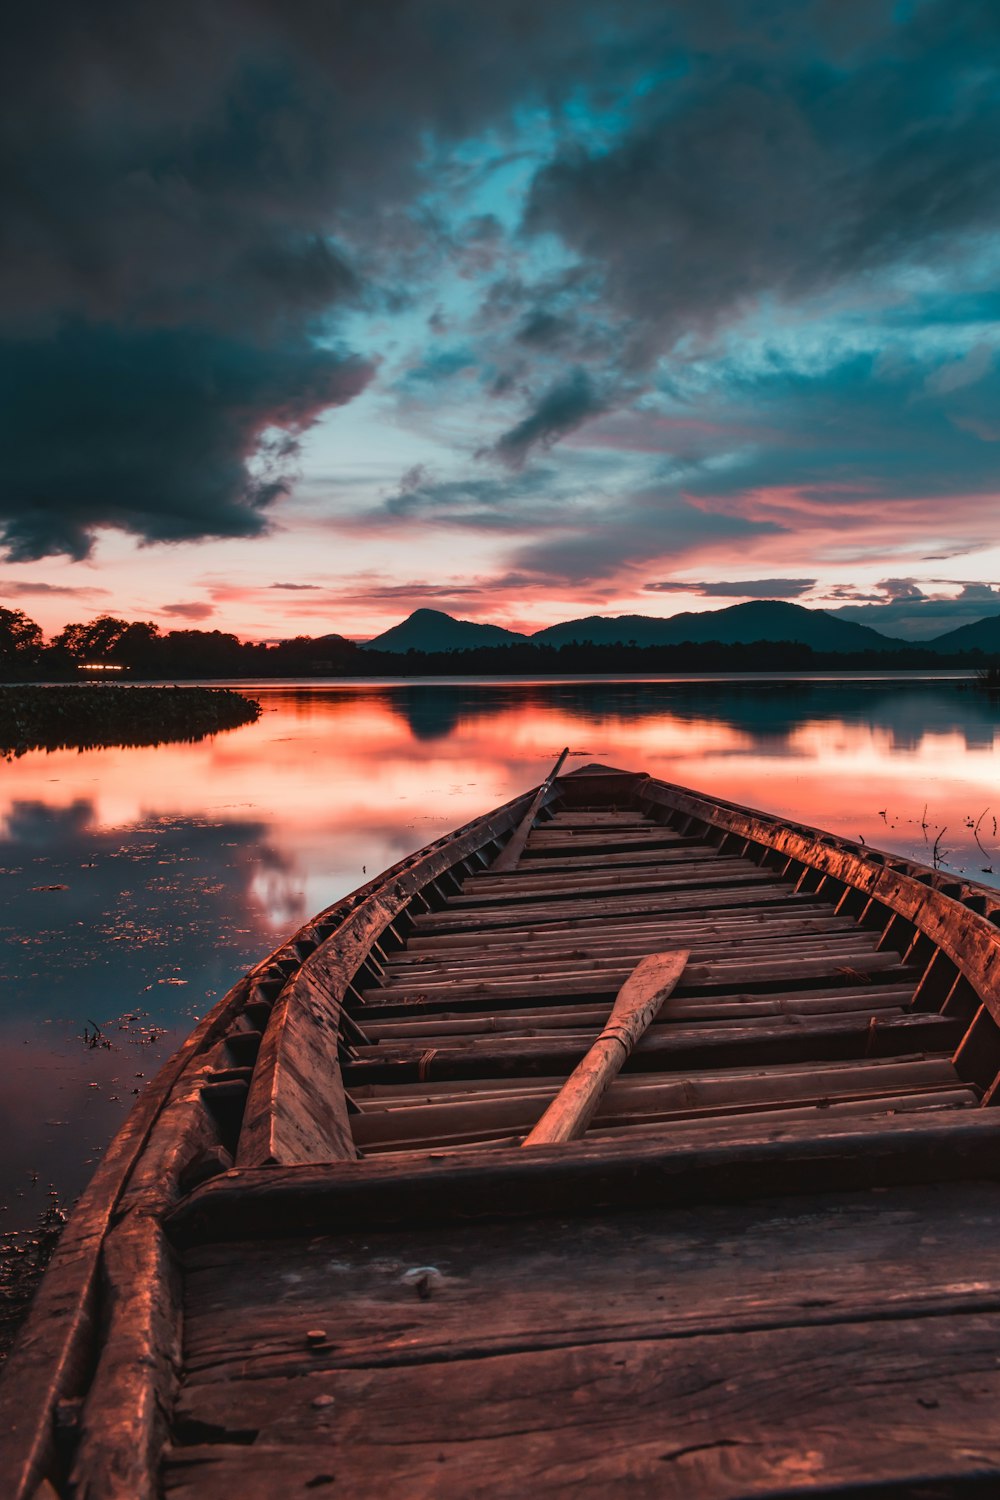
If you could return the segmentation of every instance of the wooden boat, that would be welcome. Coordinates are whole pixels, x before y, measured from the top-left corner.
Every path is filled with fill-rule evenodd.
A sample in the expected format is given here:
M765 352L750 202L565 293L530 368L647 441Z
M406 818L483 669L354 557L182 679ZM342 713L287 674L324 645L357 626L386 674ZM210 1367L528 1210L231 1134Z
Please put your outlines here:
M558 777L418 852L311 922L235 986L158 1076L117 1138L71 1220L6 1374L0 1399L0 1476L11 1500L276 1497L585 1496L998 1495L1000 1486L1000 1112L991 1109L1000 1088L1000 893L799 825L637 774L592 765ZM654 1017L617 1078L605 1025L612 1008L631 1001L653 954L672 971L638 997ZM552 1144L521 1144L556 1115ZM566 1080L584 1074L585 1110Z

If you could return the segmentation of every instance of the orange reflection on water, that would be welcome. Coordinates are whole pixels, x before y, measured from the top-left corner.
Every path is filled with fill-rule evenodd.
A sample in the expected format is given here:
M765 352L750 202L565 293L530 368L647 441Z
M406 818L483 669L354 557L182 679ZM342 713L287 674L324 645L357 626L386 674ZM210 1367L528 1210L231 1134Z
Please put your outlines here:
M995 794L992 710L949 685L868 685L853 690L821 684L768 684L753 692L744 684L598 683L469 684L413 683L258 688L264 712L258 723L196 744L29 755L5 768L0 781L0 819L8 820L11 805L32 801L49 806L88 802L96 828L130 828L160 817L224 821L247 814L262 819L294 868L305 904L323 905L404 853L540 780L564 744L571 746L577 765L590 759L636 769L873 842L909 839L926 802L929 820L957 835L968 816L978 816ZM271 876L259 888L277 923L288 906L287 892L275 900Z

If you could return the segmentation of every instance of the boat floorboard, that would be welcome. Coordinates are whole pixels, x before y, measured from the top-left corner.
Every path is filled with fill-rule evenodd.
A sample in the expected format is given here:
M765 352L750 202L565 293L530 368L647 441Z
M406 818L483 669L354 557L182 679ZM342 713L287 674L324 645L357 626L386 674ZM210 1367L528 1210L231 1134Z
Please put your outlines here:
M827 1492L840 1485L872 1497L886 1485L966 1485L1000 1464L1000 1185L970 1182L721 1205L350 1233L197 1247L184 1254L185 1370L162 1476L170 1500L273 1500L277 1475L284 1494L313 1492L405 1500L413 1497L636 1494L714 1500Z

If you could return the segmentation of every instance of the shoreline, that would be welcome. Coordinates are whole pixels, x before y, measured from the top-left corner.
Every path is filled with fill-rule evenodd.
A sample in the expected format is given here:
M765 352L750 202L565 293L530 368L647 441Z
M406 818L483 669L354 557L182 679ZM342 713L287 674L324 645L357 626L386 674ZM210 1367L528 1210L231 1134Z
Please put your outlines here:
M262 711L256 701L225 687L74 683L70 684L0 684L0 757L11 761L33 750L85 749L114 746L139 747L181 740L193 741L256 721Z

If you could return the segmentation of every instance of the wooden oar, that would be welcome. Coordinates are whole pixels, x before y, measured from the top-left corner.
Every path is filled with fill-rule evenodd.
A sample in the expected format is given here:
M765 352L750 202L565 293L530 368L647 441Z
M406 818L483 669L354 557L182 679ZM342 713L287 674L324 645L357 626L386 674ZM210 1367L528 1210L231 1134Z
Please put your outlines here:
M492 872L506 872L512 870L517 864L545 795L558 775L570 750L567 746L563 750L549 775L539 787L526 813L508 843L503 849L492 867Z
M618 993L606 1025L594 1044L523 1142L522 1146L557 1144L577 1139L584 1134L606 1091L680 979L689 956L688 949L649 955L636 966Z

